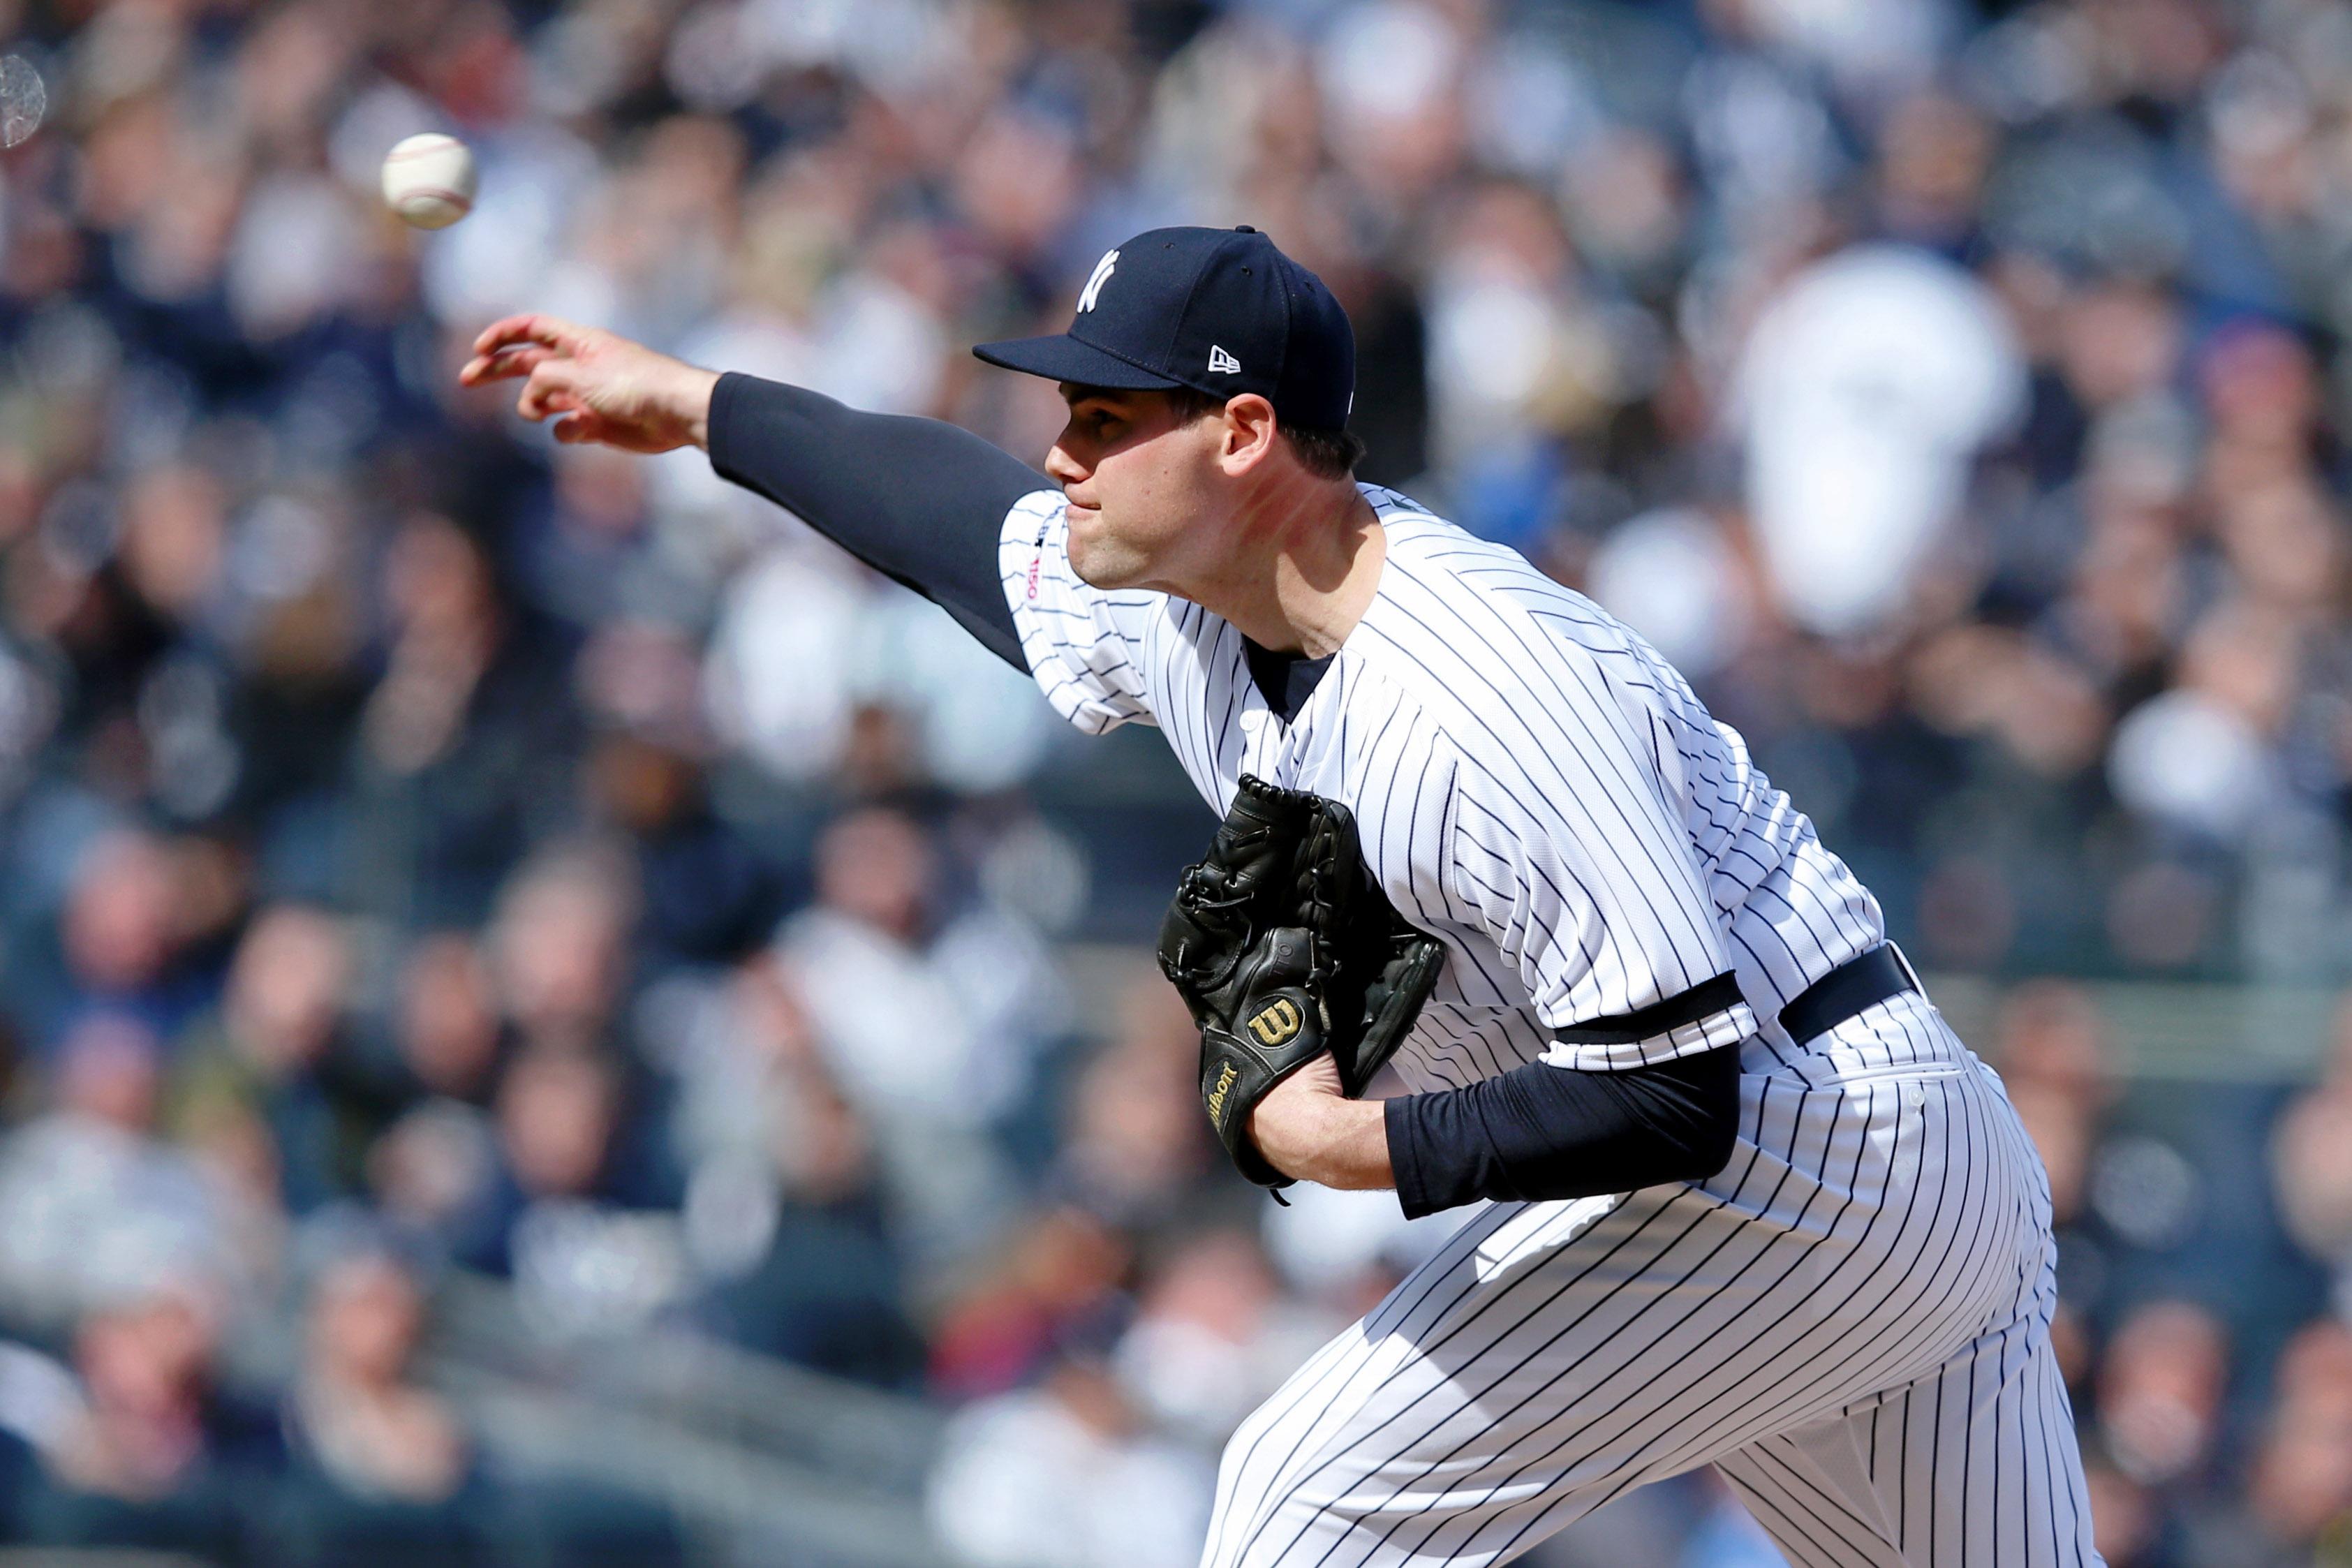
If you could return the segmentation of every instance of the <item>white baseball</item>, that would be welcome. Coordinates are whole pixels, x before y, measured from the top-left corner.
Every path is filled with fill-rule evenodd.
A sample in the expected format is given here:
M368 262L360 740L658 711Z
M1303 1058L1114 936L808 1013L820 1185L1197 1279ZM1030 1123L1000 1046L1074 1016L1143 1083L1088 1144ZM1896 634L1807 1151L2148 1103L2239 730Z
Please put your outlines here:
M440 132L424 132L402 140L388 153L383 165L382 184L384 199L394 213L413 227L436 230L452 225L469 213L478 184L473 154L463 142Z

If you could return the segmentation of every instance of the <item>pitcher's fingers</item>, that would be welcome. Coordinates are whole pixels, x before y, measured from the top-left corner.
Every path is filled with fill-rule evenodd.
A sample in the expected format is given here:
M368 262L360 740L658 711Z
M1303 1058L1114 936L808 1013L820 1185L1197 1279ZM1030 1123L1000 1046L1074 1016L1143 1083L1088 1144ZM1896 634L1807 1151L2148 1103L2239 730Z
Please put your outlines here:
M527 419L538 422L552 413L565 412L578 406L585 379L572 361L551 358L533 368L518 399L518 412Z
M524 375L554 355L554 352L536 344L506 347L493 353L475 355L459 370L458 378L461 384L470 386Z
M577 352L588 341L588 331L562 319L542 314L520 314L501 319L481 331L472 345L476 355L489 355L499 349L523 343L534 343L566 353Z
M513 381L514 376L528 376L539 367L539 362L556 354L552 348L541 348L535 343L528 343L520 348L503 348L493 355L474 355L457 371L458 385L481 385L487 381Z
M586 444L607 440L609 433L605 421L595 411L583 407L566 414L551 426L551 432L557 441L567 444Z

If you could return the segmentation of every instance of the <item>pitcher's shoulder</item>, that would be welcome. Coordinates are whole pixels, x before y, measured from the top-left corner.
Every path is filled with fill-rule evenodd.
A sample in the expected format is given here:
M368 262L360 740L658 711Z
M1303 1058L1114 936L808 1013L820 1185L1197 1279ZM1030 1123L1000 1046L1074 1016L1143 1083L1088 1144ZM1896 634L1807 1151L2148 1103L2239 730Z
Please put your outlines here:
M1588 597L1547 574L1510 546L1485 540L1424 510L1384 515L1389 555L1375 605L1384 629L1408 642L1443 643L1470 663L1499 673L1507 668L1563 658L1572 661L1617 650L1629 643L1631 631Z

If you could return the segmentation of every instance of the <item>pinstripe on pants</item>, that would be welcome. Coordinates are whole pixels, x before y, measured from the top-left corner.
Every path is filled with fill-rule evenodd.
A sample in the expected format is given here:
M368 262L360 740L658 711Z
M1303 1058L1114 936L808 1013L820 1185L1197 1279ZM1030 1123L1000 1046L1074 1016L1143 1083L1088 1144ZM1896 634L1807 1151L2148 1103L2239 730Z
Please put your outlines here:
M2070 1415L2048 1340L2053 1254L2043 1173L1994 1076L1968 1054L1925 1000L1911 994L1869 1009L1785 1068L1766 1056L1743 1081L1743 1137L1726 1171L1702 1186L1661 1186L1618 1198L1488 1206L1362 1321L1329 1343L1240 1428L1226 1449L1203 1568L1358 1568L1501 1563L1627 1489L1713 1462L1799 1568L2096 1568Z

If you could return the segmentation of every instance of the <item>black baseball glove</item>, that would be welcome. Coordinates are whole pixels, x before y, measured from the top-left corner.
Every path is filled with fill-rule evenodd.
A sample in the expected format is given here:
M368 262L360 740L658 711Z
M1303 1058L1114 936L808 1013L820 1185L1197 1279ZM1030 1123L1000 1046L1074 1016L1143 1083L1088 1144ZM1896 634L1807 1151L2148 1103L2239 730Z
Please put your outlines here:
M1357 1098L1411 1028L1443 964L1443 945L1403 921L1366 872L1349 811L1336 802L1244 777L1204 858L1186 869L1164 921L1159 946L1160 965L1184 996L1202 1032L1201 1089L1212 1123L1243 1174L1269 1189L1291 1184L1257 1152L1247 1132L1250 1110L1284 1078L1327 1049L1334 1056L1345 1094Z

